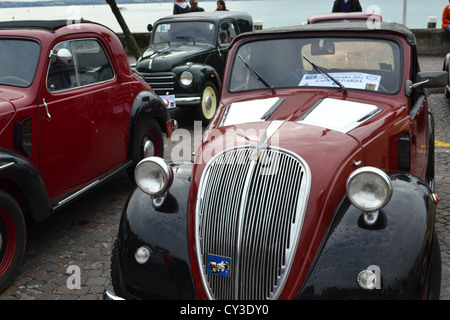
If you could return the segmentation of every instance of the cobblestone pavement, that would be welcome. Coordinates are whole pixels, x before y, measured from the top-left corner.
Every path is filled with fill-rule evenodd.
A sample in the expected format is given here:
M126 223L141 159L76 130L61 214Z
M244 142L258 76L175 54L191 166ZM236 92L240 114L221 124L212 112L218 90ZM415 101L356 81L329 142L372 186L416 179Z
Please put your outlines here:
M25 258L17 277L10 287L0 295L0 300L100 300L104 288L112 289L110 281L110 258L112 245L117 233L120 216L127 197L133 187L125 173L95 190L90 194L61 211L42 223L34 225L30 230ZM434 92L430 97L430 104L435 114L436 140L440 142L436 148L436 191L441 199L438 209L437 227L442 253L442 272L441 299L450 301L450 176L448 175L450 147L445 144L450 142L450 101L445 98L443 92ZM421 70L441 70L443 63L443 57L421 57ZM74 267L79 269L81 276L80 289L70 289L71 285L77 285L71 279ZM180 127L192 130L191 119L180 123ZM174 143L166 140L169 150ZM166 157L171 153L166 150Z

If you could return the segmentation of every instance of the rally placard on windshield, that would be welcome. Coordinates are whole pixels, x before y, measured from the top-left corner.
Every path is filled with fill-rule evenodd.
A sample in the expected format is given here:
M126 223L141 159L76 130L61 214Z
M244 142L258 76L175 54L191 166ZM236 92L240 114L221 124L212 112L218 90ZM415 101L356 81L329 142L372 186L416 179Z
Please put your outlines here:
M339 73L331 73L329 75L339 82L345 87L355 89L370 90L377 91L379 87L381 79L381 76L372 74L353 72L352 73L346 72L341 72ZM319 74L305 74L299 84L299 86L324 87L338 87L338 85L331 79L325 75Z

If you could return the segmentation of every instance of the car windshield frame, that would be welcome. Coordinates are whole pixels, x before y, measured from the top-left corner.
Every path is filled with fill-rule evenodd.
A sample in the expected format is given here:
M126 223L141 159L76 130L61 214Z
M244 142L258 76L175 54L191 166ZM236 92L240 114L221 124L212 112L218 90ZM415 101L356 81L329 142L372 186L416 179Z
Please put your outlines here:
M401 91L403 76L403 47L397 39L377 36L365 36L351 34L335 35L294 36L290 35L266 38L256 38L245 40L236 47L230 64L227 88L229 92L235 93L269 89L274 90L286 88L309 89L346 89L394 95Z
M40 42L35 39L27 38L20 38L0 37L0 58L2 62L0 68L0 85L4 85L25 88L31 86L36 75L40 59L42 47Z
M192 42L194 44L198 43L215 44L216 40L216 25L210 21L164 21L159 23L153 28L150 42L150 46L154 46L167 44Z

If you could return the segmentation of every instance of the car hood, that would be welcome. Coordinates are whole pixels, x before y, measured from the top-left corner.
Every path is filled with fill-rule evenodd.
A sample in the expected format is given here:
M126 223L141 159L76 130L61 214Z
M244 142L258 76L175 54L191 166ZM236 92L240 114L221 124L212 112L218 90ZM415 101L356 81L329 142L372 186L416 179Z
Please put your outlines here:
M224 150L234 150L244 147L257 149L271 148L292 153L303 159L310 179L310 187L306 205L297 250L289 277L288 283L297 283L296 287L289 288L280 298L293 298L304 280L318 251L336 210L345 195L347 177L360 165L364 165L364 152L359 140L349 133L354 130L379 113L382 109L374 105L328 98L305 102L304 106L296 109L290 117L280 116L288 111L283 111L283 104L291 104L283 98L258 99L233 103L223 108L213 125L206 129L201 147L196 154L193 176L194 183L201 181L208 163ZM196 185L191 191L191 199L198 199ZM276 199L284 199L286 194L271 195ZM196 208L190 207L190 214L194 215ZM339 113L333 111L338 104Z
M225 149L245 147L262 149L267 147L284 150L294 153L304 160L309 167L312 177L311 192L322 195L326 198L327 191L332 189L335 198L334 202L341 200L345 193L345 181L350 173L355 169L355 162L364 165L364 156L360 141L354 136L350 132L362 125L382 109L376 106L334 99L321 99L290 119L283 119L271 118L271 114L276 113L278 108L282 108L283 99L277 98L269 98L233 103L227 107L221 118L218 126L209 127L205 132L201 151L197 155L196 163L205 165L215 156ZM317 215L317 208L308 206L311 215ZM339 113L330 112L339 104ZM203 170L203 165L198 165L197 170ZM243 112L246 108L250 112Z
M335 166L339 167L344 163L338 163L336 156L341 153L343 161L349 157L349 152L355 148L360 150L365 136L360 128L381 114L383 109L384 105L340 99L336 97L332 97L312 95L299 102L298 96L273 97L234 102L229 103L222 107L214 121L205 132L203 144L203 152L209 152L218 153L229 146L256 145L262 146L267 145L289 150L297 154L313 165L321 154L333 153L333 163L326 166L331 168ZM223 148L219 146L224 141Z
M170 71L177 66L189 62L204 63L212 46L205 44L191 44L172 45L165 47L159 47L149 48L138 61L136 67L137 71L142 72L159 72Z

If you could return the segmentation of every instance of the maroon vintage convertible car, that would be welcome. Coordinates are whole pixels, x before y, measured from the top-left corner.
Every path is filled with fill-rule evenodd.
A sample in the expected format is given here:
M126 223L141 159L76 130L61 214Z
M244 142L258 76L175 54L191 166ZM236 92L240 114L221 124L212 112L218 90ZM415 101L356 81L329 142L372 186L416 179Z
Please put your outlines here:
M410 30L400 24L380 23L379 28L367 28L366 22L344 24L314 24L289 28L265 30L238 36L230 49L219 109L206 130L193 163L179 162L168 163L158 158L145 158L135 170L138 187L131 195L125 207L112 257L112 276L115 293L105 291L105 298L149 299L438 299L440 290L441 266L439 243L435 230L435 219L438 197L434 193L434 119L428 104L426 87L442 87L447 78L446 72L419 72L415 37Z
M131 70L126 54L119 39L110 29L96 23L63 21L16 21L0 23L0 262L0 291L4 290L14 278L23 258L26 242L26 223L28 219L40 221L123 170L133 170L138 161L147 156L163 156L163 132L170 136L173 128L166 106L145 81Z

